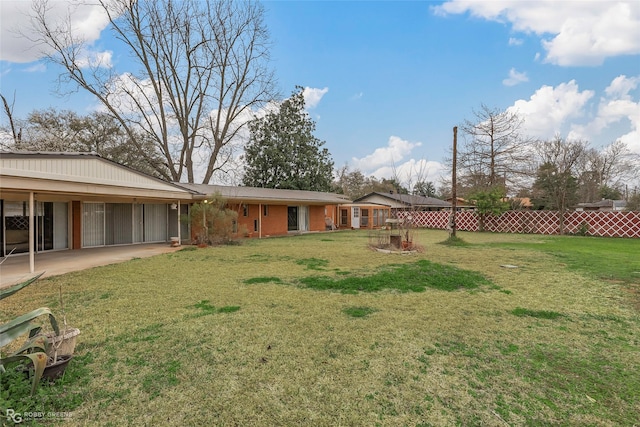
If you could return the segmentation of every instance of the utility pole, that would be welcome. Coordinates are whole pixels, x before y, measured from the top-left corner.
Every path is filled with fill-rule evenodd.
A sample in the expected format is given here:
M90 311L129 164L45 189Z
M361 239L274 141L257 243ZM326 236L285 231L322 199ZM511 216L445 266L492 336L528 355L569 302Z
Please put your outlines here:
M457 200L457 170L457 127L453 127L453 148L452 171L452 211L450 219L450 237L456 237L456 229L457 227L456 222Z

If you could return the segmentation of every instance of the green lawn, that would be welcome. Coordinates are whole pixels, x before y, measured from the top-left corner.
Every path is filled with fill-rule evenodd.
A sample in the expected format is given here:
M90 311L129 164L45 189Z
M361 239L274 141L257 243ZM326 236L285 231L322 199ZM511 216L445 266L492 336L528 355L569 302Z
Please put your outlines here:
M628 283L640 283L640 261L639 253L640 239L635 239L559 236L540 238L536 243L519 243L514 245L501 243L496 244L500 246L521 249L532 249L553 255L557 259L567 264L570 269L591 275L599 279L622 281Z
M45 304L58 311L58 286L63 285L68 322L82 330L76 356L62 382L42 388L33 401L19 387L2 393L0 405L3 415L8 404L16 411L70 411L64 425L258 425L370 426L517 425L634 426L640 412L640 240L459 233L468 245L442 246L447 232L423 230L415 236L424 251L409 256L371 251L366 244L376 239L363 230L249 241L242 245L189 250L107 266L43 280L0 303L0 321Z

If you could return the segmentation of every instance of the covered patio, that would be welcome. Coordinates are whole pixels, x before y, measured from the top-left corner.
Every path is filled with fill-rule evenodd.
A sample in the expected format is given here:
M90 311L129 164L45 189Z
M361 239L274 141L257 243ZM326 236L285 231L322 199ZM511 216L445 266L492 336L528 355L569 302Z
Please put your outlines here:
M35 258L45 259L48 252L57 257L66 250L98 249L104 246L120 247L127 244L136 247L153 243L166 243L173 239L189 241L188 224L180 223L180 215L188 214L188 206L195 194L188 190L105 159L93 153L0 152L0 257L6 258L5 265L13 264L12 258L16 257L29 266L28 274L46 269L41 266L36 267ZM9 274L3 266L0 283L4 284Z
M149 244L97 247L72 250L52 251L35 254L35 273L30 273L30 262L28 254L8 257L0 264L0 288L26 280L44 271L43 277L54 276L99 266L122 262L137 258L143 258L171 252L181 249L180 247L172 247L166 243L153 243Z

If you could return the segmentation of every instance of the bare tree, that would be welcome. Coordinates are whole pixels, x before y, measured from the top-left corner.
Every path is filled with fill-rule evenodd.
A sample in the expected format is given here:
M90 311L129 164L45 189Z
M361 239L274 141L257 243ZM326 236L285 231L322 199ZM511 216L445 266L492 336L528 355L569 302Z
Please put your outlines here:
M399 171L393 164L393 175L392 180L399 184L397 192L401 201L405 202L406 206L401 212L396 212L396 218L398 221L398 228L402 239L401 244L403 250L412 250L416 248L415 234L417 214L423 208L416 202L422 197L429 197L414 194L410 194L409 189L415 188L417 184L426 182L426 178L428 174L427 161L420 161L411 164L409 168L403 171Z
M336 179L333 184L333 191L347 196L353 200L366 195L369 188L367 185L369 181L360 170L349 171L349 166L345 165L336 170Z
M147 174L161 178L170 174L164 166L163 159L155 152L153 142L148 140L144 134L137 134L134 145L121 124L112 116L106 113L96 112L83 116L69 110L57 110L50 108L45 110L35 110L30 113L25 120L20 120L22 137L19 145L13 144L5 148L33 151L94 152L103 157ZM141 158L136 147L144 147L148 154L145 159ZM165 170L161 175L160 170Z
M624 193L626 186L640 175L640 156L631 152L625 143L619 140L604 147L600 150L593 148L587 150L579 163L580 199L584 202L593 202L600 199L602 191L608 188Z
M222 171L231 157L232 142L250 118L252 109L273 98L273 76L268 66L268 33L263 20L264 10L258 3L227 0L206 1L196 0L96 0L108 17L111 31L139 66L139 70L119 74L99 57L87 56L90 46L73 32L70 21L57 25L51 17L48 0L35 0L33 9L32 22L48 61L63 67L60 83L71 83L95 96L106 110L121 124L142 158L152 163L154 155L140 139L152 141L156 151L166 163L158 172L168 180L194 182L198 173L203 174L202 183L208 183L216 171Z
M485 190L498 186L506 188L515 186L519 178L526 174L527 159L530 155L532 142L530 138L525 137L520 133L524 120L514 113L490 108L482 104L480 110L474 110L474 120L465 120L461 127L466 137L458 152L458 163L460 180L462 185L472 192Z
M10 134L13 140L13 143L16 148L20 148L21 136L22 138L21 132L22 133L21 129L16 130L16 124L14 119L13 110L14 105L15 101L15 93L11 106L4 95L0 94L1 99L2 97L3 107L4 111L9 121Z
M559 233L564 234L564 212L575 202L577 187L576 170L581 158L585 154L587 143L583 141L569 141L556 136L553 140L541 141L536 144L536 149L539 164L534 189L535 199L544 203L546 208L559 210Z

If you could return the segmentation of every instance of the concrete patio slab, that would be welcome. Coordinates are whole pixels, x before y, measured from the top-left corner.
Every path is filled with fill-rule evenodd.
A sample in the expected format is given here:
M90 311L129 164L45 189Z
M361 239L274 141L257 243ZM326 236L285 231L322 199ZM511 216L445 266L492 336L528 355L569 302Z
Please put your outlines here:
M23 254L6 257L0 265L0 287L5 287L28 279L36 274L44 271L43 277L54 276L99 266L122 262L136 258L143 258L177 251L182 247L172 247L167 243L160 243L156 244L147 244L90 248L47 252L35 254L35 273L29 273L29 254Z

